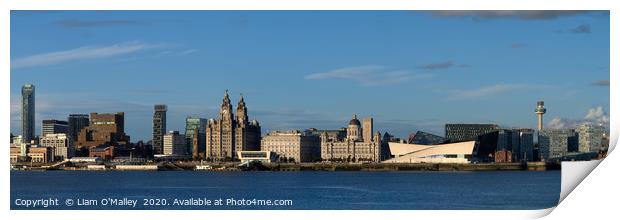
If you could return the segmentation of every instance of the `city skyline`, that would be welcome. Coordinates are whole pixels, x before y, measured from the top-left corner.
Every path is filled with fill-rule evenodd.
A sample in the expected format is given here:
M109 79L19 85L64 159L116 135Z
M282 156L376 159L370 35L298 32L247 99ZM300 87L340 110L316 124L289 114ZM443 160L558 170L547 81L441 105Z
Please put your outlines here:
M354 114L373 116L378 131L405 137L411 132L422 130L441 135L445 123L493 123L505 127L536 127L535 102L543 99L548 110L544 125L568 126L583 120L608 122L609 96L609 18L604 12L586 12L541 19L528 19L515 15L498 18L419 11L369 12L246 12L90 12L86 11L22 14L26 11L13 11L11 17L11 133L20 134L21 86L26 83L37 85L35 134L41 134L41 121L45 119L67 120L68 114L98 112L126 112L126 131L136 140L150 140L153 104L168 104L168 130L184 131L186 116L216 118L222 91L230 89L233 104L238 101L240 92L244 94L252 118L260 121L265 133L270 130L317 128L337 129ZM44 38L58 42L47 44ZM498 27L511 27L497 32Z

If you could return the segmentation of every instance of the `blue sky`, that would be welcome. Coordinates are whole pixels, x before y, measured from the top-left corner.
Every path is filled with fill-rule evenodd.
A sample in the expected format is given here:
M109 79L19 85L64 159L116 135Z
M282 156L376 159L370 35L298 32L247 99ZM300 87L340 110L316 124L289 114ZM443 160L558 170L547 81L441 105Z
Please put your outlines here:
M168 130L183 130L186 115L215 118L224 92L228 88L235 106L240 93L244 94L250 117L258 120L266 131L278 129L303 129L307 128L334 129L344 126L353 114L375 117L375 129L402 137L413 131L422 130L443 135L444 123L495 123L507 127L535 127L536 119L533 112L537 100L545 100L548 112L545 116L550 127L569 127L585 121L609 122L609 16L607 12L567 11L181 11L11 11L11 132L20 134L20 88L25 82L36 85L37 135L43 118L65 119L71 113L126 111L126 130L133 140L150 140L153 104L168 104Z

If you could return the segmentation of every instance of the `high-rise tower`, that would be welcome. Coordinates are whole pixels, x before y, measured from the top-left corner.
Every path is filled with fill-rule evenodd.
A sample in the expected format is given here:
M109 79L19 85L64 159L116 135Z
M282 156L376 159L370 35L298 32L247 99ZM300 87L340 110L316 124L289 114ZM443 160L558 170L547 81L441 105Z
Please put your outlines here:
M68 135L71 140L71 141L75 142L78 140L78 136L81 130L85 127L89 126L89 115L85 114L70 114L68 118Z
M543 130L543 114L547 113L546 112L546 108L544 106L544 101L538 101L537 104L537 108L536 106L535 113L537 114L538 118L538 130Z
M22 88L22 138L24 144L30 144L31 140L34 139L35 134L35 86L31 84L25 84Z
M167 105L154 105L153 126L153 136L152 143L154 154L163 154L163 138L166 133L166 119Z

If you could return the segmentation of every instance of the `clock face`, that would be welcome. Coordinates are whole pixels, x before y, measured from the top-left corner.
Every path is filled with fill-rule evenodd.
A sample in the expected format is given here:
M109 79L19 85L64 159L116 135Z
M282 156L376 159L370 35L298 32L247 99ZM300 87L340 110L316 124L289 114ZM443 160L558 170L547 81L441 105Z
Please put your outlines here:
M228 110L227 109L223 109L222 113L224 114L228 114Z

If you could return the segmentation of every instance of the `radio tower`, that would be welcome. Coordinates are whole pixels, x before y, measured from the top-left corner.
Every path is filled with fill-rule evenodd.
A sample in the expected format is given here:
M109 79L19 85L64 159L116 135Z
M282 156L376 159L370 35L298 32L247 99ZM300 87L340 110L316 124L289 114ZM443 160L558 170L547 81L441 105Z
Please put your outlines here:
M543 130L543 114L547 113L546 112L546 108L544 106L544 101L538 101L537 104L537 108L536 106L535 113L537 114L538 118L538 130Z

